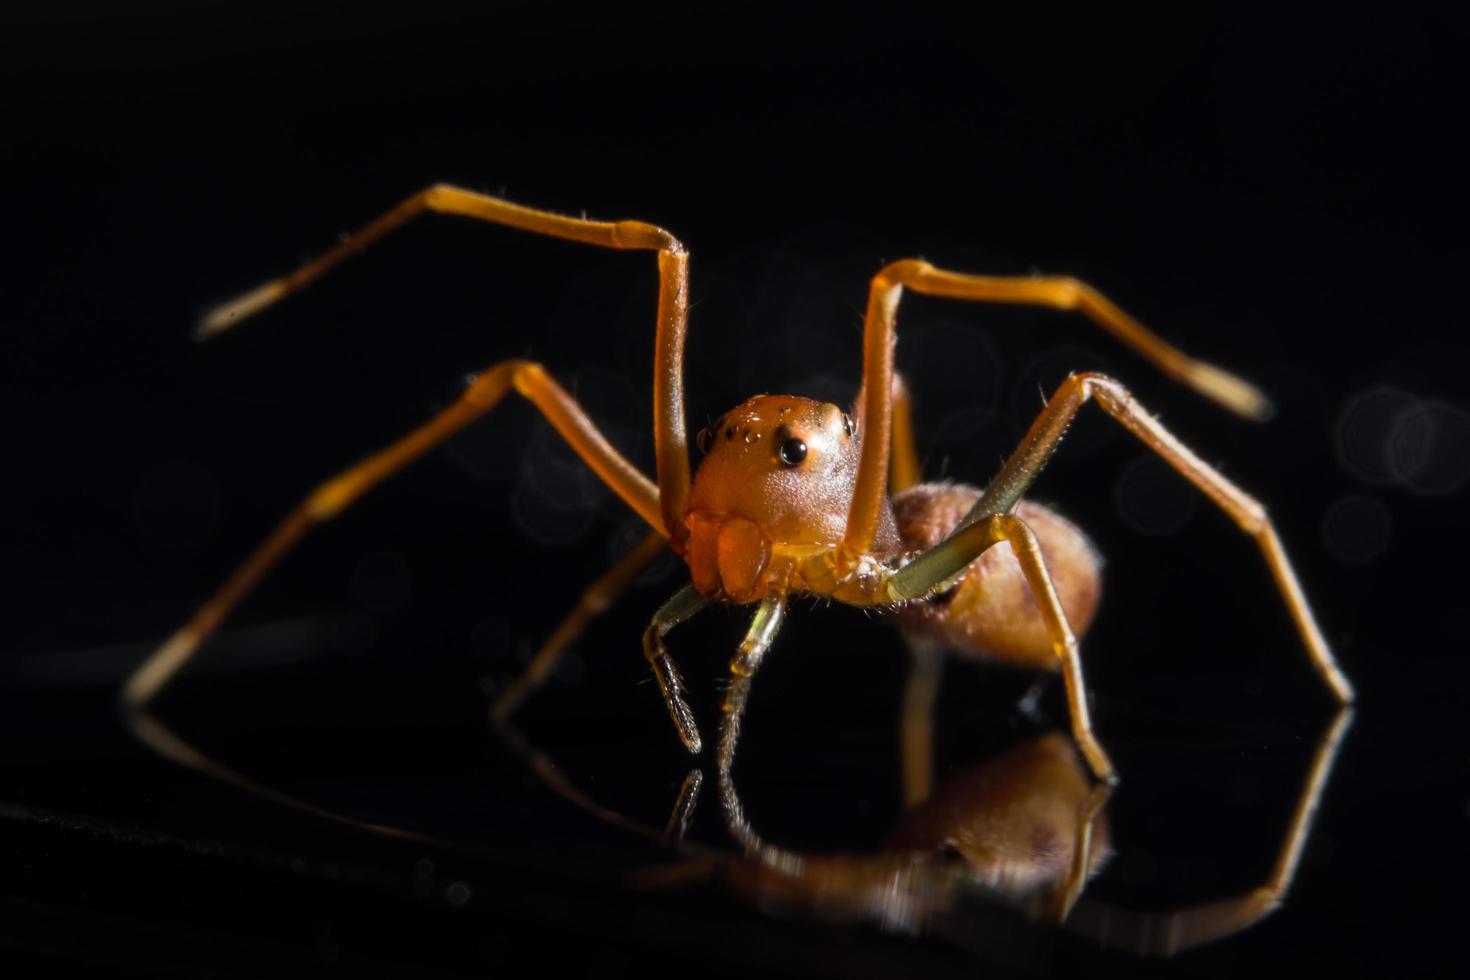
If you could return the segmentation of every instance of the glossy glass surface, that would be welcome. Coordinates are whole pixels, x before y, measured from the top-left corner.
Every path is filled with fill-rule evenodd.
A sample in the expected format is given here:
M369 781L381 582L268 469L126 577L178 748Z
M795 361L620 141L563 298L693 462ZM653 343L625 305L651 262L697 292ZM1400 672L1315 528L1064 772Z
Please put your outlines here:
M986 972L1211 976L1456 974L1464 965L1469 669L1461 637L1470 435L1464 377L1462 156L1449 135L1463 84L1455 25L1404 18L1391 24L1101 23L809 22L743 12L712 24L610 12L583 22L505 10L382 22L308 5L290 14L114 14L95 21L10 12L0 30L6 197L0 409L9 423L0 504L6 630L0 677L0 965L15 971L204 975L344 971L480 977L519 961L615 974L972 976ZM467 374L512 355L542 358L630 459L652 473L654 271L647 255L615 255L442 219L414 228L247 326L200 346L188 340L199 312L298 261L414 189L440 178L505 191L528 204L667 226L690 246L689 430L762 390L851 404L868 277L907 254L975 272L1078 274L1178 345L1261 385L1278 407L1264 426L1221 413L1065 314L907 299L896 363L910 378L924 474L984 483L1067 371L1101 368L1127 382L1189 445L1269 506L1326 633L1361 695L1285 903L1255 928L1167 959L1141 959L1078 934L1090 908L1160 911L1239 894L1267 879L1333 710L1249 541L1104 417L1080 417L1033 494L1091 534L1106 559L1101 606L1082 647L1098 736L1124 779L1104 811L1110 848L1060 930L968 885L917 934L884 930L869 911L777 899L737 854L707 777L682 852L657 842L689 768L638 646L650 613L687 579L666 561L591 629L560 674L517 715L519 730L581 796L569 801L493 733L485 707L591 580L638 540L642 526L523 406L507 406L306 542L242 607L158 711L209 754L272 789L348 817L434 839L392 837L302 812L158 760L115 722L114 690L304 492L456 398ZM881 618L796 603L755 684L734 777L753 829L785 852L877 858L903 824L897 730L905 651ZM1060 688L1043 692L1035 719L1017 710L1031 676L952 662L938 704L936 782L942 786L1067 722ZM747 614L713 609L669 635L702 727L713 735L726 668Z

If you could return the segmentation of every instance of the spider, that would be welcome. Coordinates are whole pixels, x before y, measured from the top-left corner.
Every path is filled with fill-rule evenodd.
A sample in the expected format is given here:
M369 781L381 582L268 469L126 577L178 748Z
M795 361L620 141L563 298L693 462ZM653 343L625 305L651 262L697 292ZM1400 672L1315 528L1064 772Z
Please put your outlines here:
M755 606L754 616L730 668L734 679L722 705L727 717L718 752L721 774L728 774L749 682L782 625L790 597L804 592L861 607L895 609L918 649L936 646L1063 675L1073 736L1097 779L1112 783L1116 772L1092 730L1077 639L1097 606L1100 561L1082 532L1062 517L1022 497L1083 405L1093 400L1223 509L1259 546L1316 669L1339 700L1350 703L1353 689L1335 663L1264 508L1185 447L1112 378L1097 373L1073 374L1060 385L1019 445L986 488L921 483L907 393L894 372L895 318L904 290L976 302L1038 305L1077 311L1176 379L1244 417L1263 418L1270 404L1254 386L1172 347L1087 284L1068 278L982 276L944 270L916 258L888 264L872 279L864 325L862 385L853 411L793 395L758 395L733 408L697 437L704 457L690 479L682 370L688 308L688 252L669 231L638 221L603 222L563 216L447 185L434 185L411 196L314 261L214 309L200 322L200 336L216 335L316 280L334 267L421 213L446 213L606 248L655 252L660 277L653 380L656 480L651 480L618 453L568 393L538 363L507 359L478 374L456 402L419 428L316 487L245 560L210 599L129 678L121 697L135 730L150 731L146 707L250 589L314 525L332 519L370 489L494 407L512 390L532 402L585 463L652 528L648 536L591 587L492 711L502 721L538 686L592 617L608 606L665 547L684 558L693 579L658 609L643 636L643 648L679 737L691 753L701 751L701 735L665 640L668 632L715 601ZM161 735L167 754L198 765L195 755ZM907 733L905 751L919 751L923 733Z

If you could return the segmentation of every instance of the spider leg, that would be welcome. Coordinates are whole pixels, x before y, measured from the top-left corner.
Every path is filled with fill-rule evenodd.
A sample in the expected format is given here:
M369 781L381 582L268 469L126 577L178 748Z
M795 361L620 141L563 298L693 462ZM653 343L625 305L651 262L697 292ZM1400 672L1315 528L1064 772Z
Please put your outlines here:
M784 621L786 607L784 597L771 595L761 601L735 657L730 664L731 679L722 706L723 715L720 729L717 759L718 786L722 808L730 831L748 852L768 851L767 858L779 858L779 854L762 843L749 824L735 790L731 773L735 751L753 677ZM783 866L778 859L776 866Z
M668 542L658 531L650 533L606 573L591 584L579 599L576 605L542 645L524 670L495 700L491 708L491 719L500 724L510 718L529 695L537 691L560 662L566 651L581 635L592 620L607 610L633 583L644 569L668 548Z
M891 445L888 488L889 496L895 495L922 481L922 467L912 420L911 397L908 386L902 374L895 372L893 376ZM859 432L865 431L865 391L860 389L855 400L852 413Z
M1090 398L1159 455L1229 515L1258 545L1317 671L1341 703L1351 703L1354 697L1352 686L1340 670L1306 600L1275 529L1264 507L1193 453L1157 421L1116 381L1101 374L1080 374L1067 378L970 514L960 522L961 527L988 514L1010 510L1048 459L1075 413Z
M903 799L905 808L911 808L926 799L933 791L934 761L934 707L938 692L943 668L943 651L937 644L924 638L904 636L910 655L910 665L903 694L900 729Z
M598 476L658 532L662 526L657 488L611 446L572 398L537 363L506 360L480 375L455 403L422 426L314 489L270 534L184 626L130 676L121 694L124 713L133 718L152 700L267 571L315 525L332 518L381 481L401 469L498 404L511 388L532 402Z
M964 274L938 269L926 262L910 259L889 264L872 279L864 326L863 411L868 437L863 440L856 486L850 508L842 552L847 561L870 552L877 529L889 463L891 430L895 408L892 387L896 313L904 288L929 295L979 302L1043 306L1079 312L1154 364L1167 375L1241 415L1259 419L1270 415L1270 402L1259 389L1213 365L1190 357L1162 339L1093 288L1075 279L1050 277L993 277Z
M703 746L693 712L687 702L682 679L663 641L663 637L675 626L695 615L709 604L710 600L695 589L692 584L683 587L657 610L643 637L643 650L654 672L660 691L683 744L692 753L698 753Z
M1097 822L1111 795L1113 786L1107 782L1094 785L1087 800L1083 802L1078 816L1071 862L1058 890L1052 898L1050 912L1053 919L1058 922L1065 921L1070 914L1094 869L1092 851L1097 834Z
M1021 521L1008 515L1055 449L1076 412L1091 398L1156 452L1226 512L1258 543L1315 667L1341 703L1352 702L1353 688L1336 664L1305 599L1269 517L1261 505L1197 457L1141 407L1121 384L1103 375L1090 373L1069 376L1039 415L1027 435L971 511L959 523L951 536L894 574L887 585L891 596L899 601L928 594L954 578L980 553L1000 540L1010 540L1040 606L1054 646L1063 663L1069 705L1080 744L1100 777L1108 771L1097 766L1100 750L1092 740L1075 640L1061 609L1033 536Z
M568 217L515 204L449 185L438 184L417 192L320 257L211 310L201 320L197 335L206 337L225 330L315 281L329 270L420 214L431 212L457 215L552 237L618 250L656 250L660 277L654 364L656 465L664 528L677 547L686 533L681 521L690 481L682 383L682 367L688 308L688 255L683 245L665 229L637 221L602 222Z
M1263 919L1281 905L1289 890L1338 753L1353 716L1353 709L1343 706L1320 739L1271 872L1263 884L1243 894L1166 913L1139 913L1085 900L1079 904L1067 927L1109 946L1147 954L1168 956L1241 931Z
M1077 642L1045 564L1036 537L1023 520L1001 512L959 528L951 536L894 573L887 583L889 595L897 602L925 595L942 587L985 550L1003 541L1009 543L1035 598L1063 674L1074 737L1097 778L1108 783L1116 779L1112 765L1093 733Z
M895 373L892 407L893 416L892 429L892 447L890 467L889 494L894 495L919 483L922 479L922 469L913 426L910 391L902 375Z

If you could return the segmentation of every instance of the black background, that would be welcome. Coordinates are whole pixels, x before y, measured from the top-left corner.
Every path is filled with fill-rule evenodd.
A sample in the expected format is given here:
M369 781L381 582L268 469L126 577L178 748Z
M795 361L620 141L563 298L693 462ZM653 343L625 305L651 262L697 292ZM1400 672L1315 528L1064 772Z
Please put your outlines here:
M673 859L551 797L488 733L482 701L639 528L524 405L509 405L312 538L251 598L166 705L177 725L254 777L355 816L470 842L466 847L401 844L298 814L151 758L112 723L111 691L307 488L450 402L469 373L510 355L542 359L635 461L648 468L653 261L430 217L234 334L194 345L192 321L212 304L287 269L416 189L441 179L563 212L654 221L679 233L694 257L688 389L692 425L763 389L847 400L855 390L866 279L886 261L915 254L955 269L1082 276L1182 347L1258 381L1278 402L1274 421L1252 426L1205 404L1073 317L909 298L903 309L898 363L912 380L928 475L983 482L1066 371L1100 367L1121 378L1183 438L1266 503L1362 702L1291 899L1259 930L1149 969L1201 976L1295 967L1353 975L1446 971L1463 961L1467 666L1459 637L1470 451L1464 404L1463 26L1421 12L1379 21L1233 14L800 13L740 6L668 13L418 6L391 17L323 3L6 14L0 26L0 169L7 187L0 297L0 402L6 425L4 716L4 942L15 963L189 974L346 969L475 976L519 954L612 975L624 971L971 972L997 948L767 920L714 885L649 893L627 889L623 871ZM1100 732L1126 778L1112 811L1121 853L1096 893L1139 908L1214 897L1261 881L1329 706L1249 542L1105 419L1084 418L1035 491L1087 528L1109 560L1103 613L1083 646ZM742 772L756 823L792 847L872 849L898 815L894 722L904 657L894 632L847 610L799 607L759 680ZM645 578L522 716L528 732L595 799L658 826L686 768L636 648L647 615L682 579L670 561ZM943 697L942 756L957 764L1026 727L1008 709L1027 679L962 666ZM702 719L713 725L720 672L744 620L731 610L674 634ZM1053 970L1095 969L1092 953L1058 938ZM703 840L722 842L712 797L697 818Z

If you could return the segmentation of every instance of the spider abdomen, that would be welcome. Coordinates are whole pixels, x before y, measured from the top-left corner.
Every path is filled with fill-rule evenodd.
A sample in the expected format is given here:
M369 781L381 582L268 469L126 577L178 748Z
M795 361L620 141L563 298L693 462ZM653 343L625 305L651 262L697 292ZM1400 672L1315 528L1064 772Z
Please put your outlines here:
M897 612L903 628L936 641L958 653L996 660L1028 669L1054 671L1060 666L1035 598L1008 543L1002 542L986 551L970 565L955 587L935 597L910 603ZM1087 536L1069 521L1042 505L1022 500L1012 513L1027 523L1037 539L1060 601L1075 635L1081 636L1094 616L1101 590L1101 559ZM946 537L980 497L981 489L959 483L926 483L898 493L891 502L905 548L918 552L933 547Z

